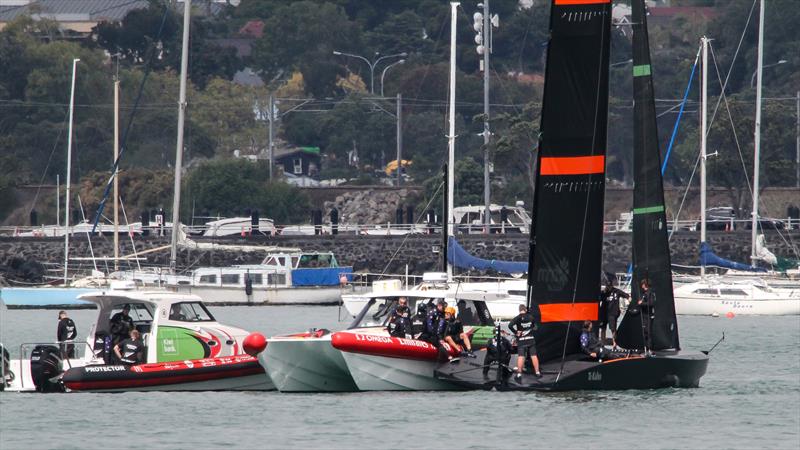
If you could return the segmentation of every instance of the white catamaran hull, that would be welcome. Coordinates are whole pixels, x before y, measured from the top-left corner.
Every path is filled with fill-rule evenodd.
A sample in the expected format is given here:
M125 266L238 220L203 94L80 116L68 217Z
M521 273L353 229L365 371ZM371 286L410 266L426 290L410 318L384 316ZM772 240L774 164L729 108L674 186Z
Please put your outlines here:
M357 387L352 378L340 351L332 347L330 335L317 338L270 338L266 349L258 355L259 361L274 384L276 389L282 392L341 392L356 391Z
M429 361L388 357L347 352L341 352L347 364L349 371L359 390L366 391L413 391L436 390L453 390L458 388L451 383L437 379L434 375L434 370L440 363L436 361Z
M726 315L730 313L737 315L800 315L800 298L771 300L767 299L751 300L744 300L716 297L683 297L675 296L675 303L676 313L680 315Z
M243 287L213 287L180 285L175 288L179 292L190 293L201 297L204 303L214 305L259 304L282 305L331 305L338 304L341 298L342 289L338 286L330 287L283 287L264 289L254 287L251 295L247 295Z

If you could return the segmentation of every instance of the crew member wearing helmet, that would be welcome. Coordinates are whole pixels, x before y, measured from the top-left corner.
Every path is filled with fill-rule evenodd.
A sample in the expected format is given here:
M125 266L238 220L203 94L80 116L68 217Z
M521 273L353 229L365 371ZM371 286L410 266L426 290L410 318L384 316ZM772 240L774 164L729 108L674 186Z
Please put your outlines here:
M409 337L412 333L412 325L409 316L409 308L405 305L398 305L395 310L387 325L387 330L392 337L405 338Z
M446 328L444 341L456 349L460 353L466 356L475 357L474 353L472 352L471 343L468 336L465 332L461 321L456 318L456 309L453 307L446 307L445 312Z
M519 313L515 318L511 320L508 326L511 331L517 337L517 372L515 376L517 380L521 379L526 356L530 357L533 366L534 372L537 377L541 377L538 356L536 350L534 333L535 323L533 315L529 313L526 305L519 305Z

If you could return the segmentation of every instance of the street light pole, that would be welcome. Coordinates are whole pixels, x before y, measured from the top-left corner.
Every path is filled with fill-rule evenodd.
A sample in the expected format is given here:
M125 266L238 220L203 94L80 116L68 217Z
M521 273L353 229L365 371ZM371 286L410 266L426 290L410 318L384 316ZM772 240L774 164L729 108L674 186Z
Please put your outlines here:
M404 58L393 63L388 65L384 68L382 72L380 81L381 85L381 97L384 97L384 78L386 74L387 71L392 67L399 64L404 64L405 60Z
M783 64L787 63L788 61L784 59L782 59L777 62L772 64L764 65L760 68L760 70L777 66ZM750 85L751 89L755 86L754 85L757 73L758 73L759 69L757 69L758 70L754 71L751 77L751 81Z
M402 94L397 93L397 97L396 124L397 128L396 132L397 138L396 137L397 149L397 177L396 184L399 189L402 183L401 171L402 165Z
M370 93L374 95L374 70L380 61L388 58L397 57L406 57L408 54L405 52L389 55L383 56L378 58L374 61L370 62L366 57L349 53L342 52L334 50L332 54L339 56L346 56L355 58L359 59L363 61L367 64L370 69Z

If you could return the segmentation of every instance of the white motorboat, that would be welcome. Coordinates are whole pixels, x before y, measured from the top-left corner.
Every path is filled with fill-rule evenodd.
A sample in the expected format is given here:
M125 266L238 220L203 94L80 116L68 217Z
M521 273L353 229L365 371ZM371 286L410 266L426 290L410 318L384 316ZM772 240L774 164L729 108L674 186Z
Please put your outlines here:
M194 270L189 277L167 286L178 291L199 295L205 303L225 305L234 304L338 304L342 294L352 277L352 267L340 267L333 253L327 252L270 253L260 265L240 265L228 267L205 267Z
M360 391L385 391L448 390L458 389L457 385L435 378L434 371L442 361L440 353L434 346L424 341L413 339L393 338L384 333L376 333L374 329L364 332L350 330L334 333L332 337L332 345L340 350L350 373ZM465 331L470 337L474 349L484 345L491 336L494 327L488 304L498 299L502 299L506 295L480 292L457 294L447 293L448 302L456 306L457 316L462 322ZM445 350L452 356L457 356L457 352L445 344ZM415 320L415 327L422 327L421 321ZM429 307L434 307L432 301L427 303Z
M462 292L481 292L503 294L509 294L505 296L499 296L487 304L490 313L494 318L502 320L509 320L517 315L519 305L524 304L527 285L524 279L511 279L486 282L448 282L446 273L431 272L423 274L423 282L410 288L403 288L401 280L380 280L373 283L372 291L364 293L350 293L342 295L342 303L350 314L354 316L360 312L371 298L378 296L398 297L411 295L418 296L420 291L430 293L434 291L444 295L448 293L455 294Z
M800 315L800 289L776 289L769 286L760 278L742 279L707 277L702 280L677 286L674 291L676 313L680 315L727 315L731 313L737 315Z
M122 391L274 390L270 379L265 377L255 357L243 352L249 348L247 331L218 323L197 296L164 291L145 291L122 289L112 289L79 295L79 299L96 305L99 313L84 342L21 344L19 358L10 360L8 366L0 365L0 377L6 391L36 391L43 392L86 391L105 392ZM141 333L144 346L143 362L132 365L123 365L113 360L112 339L110 335L110 319L125 306L130 306L130 316L136 329ZM68 346L74 346L75 357L61 359Z

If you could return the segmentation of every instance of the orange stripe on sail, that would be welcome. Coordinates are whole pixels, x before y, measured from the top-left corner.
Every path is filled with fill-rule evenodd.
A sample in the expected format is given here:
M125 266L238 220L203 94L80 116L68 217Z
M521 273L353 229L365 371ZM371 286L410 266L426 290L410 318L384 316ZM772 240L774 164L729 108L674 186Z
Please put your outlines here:
M542 157L541 162L540 175L579 175L603 173L605 169L605 162L603 154L596 156L564 157Z
M580 321L594 321L598 320L598 302L590 303L564 303L538 304L540 310L542 323L553 322Z
M611 0L555 0L555 5L574 5L595 4L604 4L611 3Z

